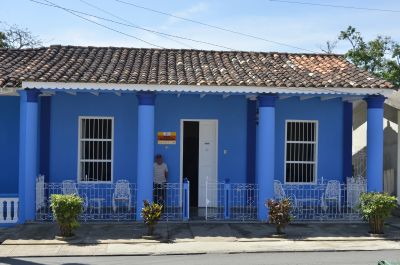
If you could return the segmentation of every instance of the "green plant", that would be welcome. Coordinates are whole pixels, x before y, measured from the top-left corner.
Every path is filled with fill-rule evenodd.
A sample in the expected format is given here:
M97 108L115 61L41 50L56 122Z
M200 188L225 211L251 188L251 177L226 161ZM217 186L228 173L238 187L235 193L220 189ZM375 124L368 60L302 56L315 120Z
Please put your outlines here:
M154 202L150 203L148 200L144 200L144 206L141 211L141 217L142 217L145 224L147 225L148 229L148 235L152 237L154 230L155 226L160 219L161 217L163 206Z
M75 194L71 195L53 194L51 197L51 208L54 216L59 226L60 231L60 235L64 237L68 237L73 235L73 230L79 226L78 219L79 215L83 212L83 199L76 195Z
M391 211L396 207L397 203L396 197L388 195L387 193L369 192L361 194L360 199L360 209L363 219L369 222L371 230L370 232L374 234L383 234L384 220L391 215Z
M283 230L288 223L292 220L292 216L290 214L292 207L291 201L287 198L284 199L279 201L270 199L267 201L266 205L269 209L269 223L274 224L276 225L277 233L279 234L283 234Z

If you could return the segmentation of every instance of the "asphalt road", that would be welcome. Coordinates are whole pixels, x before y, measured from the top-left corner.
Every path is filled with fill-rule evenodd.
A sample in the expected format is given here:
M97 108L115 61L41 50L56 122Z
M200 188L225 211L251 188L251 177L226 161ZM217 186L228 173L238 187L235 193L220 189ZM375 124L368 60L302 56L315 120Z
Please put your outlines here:
M238 265L287 264L298 264L311 265L322 264L326 265L333 264L348 264L355 265L360 264L364 265L373 264L377 265L379 260L397 261L400 265L400 251L372 251L350 252L316 252L276 253L232 254L185 255L155 256L118 256L96 257L56 257L34 258L0 258L0 264L33 265L39 264L70 265L74 265L93 264L97 265L114 264L139 264L143 265L150 264L154 265L158 264L191 265L202 265L217 264Z

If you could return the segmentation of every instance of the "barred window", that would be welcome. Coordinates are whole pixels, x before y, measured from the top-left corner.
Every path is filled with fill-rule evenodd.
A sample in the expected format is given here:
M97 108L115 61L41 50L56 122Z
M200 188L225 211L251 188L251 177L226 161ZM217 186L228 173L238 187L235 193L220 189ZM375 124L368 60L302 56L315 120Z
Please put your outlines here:
M316 181L317 151L317 138L318 125L317 121L313 121L287 120L286 125L285 159L285 179L286 183L313 183Z
M78 169L80 181L85 181L108 182L112 181L113 155L113 117L79 117L79 162Z

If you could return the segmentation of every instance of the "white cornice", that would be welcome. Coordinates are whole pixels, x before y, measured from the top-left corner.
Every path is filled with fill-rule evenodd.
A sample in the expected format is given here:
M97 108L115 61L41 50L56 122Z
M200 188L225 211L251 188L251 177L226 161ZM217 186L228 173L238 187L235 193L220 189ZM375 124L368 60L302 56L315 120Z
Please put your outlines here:
M246 86L210 86L206 85L202 86L198 85L160 85L156 84L152 85L148 84L119 84L103 83L55 82L41 82L23 81L21 87L30 89L35 88L43 90L58 91L68 91L72 90L93 92L93 90L98 91L123 92L144 91L167 92L207 93L215 93L224 94L228 93L233 94L251 94L268 93L291 94L308 95L306 94L331 95L367 95L378 94L386 96L391 95L394 91L393 89L373 88L327 88L305 87L268 87Z

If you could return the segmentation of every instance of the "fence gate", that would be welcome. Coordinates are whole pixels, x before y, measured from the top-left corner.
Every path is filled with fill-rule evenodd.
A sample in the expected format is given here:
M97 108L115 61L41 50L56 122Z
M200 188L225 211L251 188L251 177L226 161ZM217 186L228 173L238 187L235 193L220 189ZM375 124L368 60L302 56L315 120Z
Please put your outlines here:
M225 220L248 221L257 219L258 188L258 185L245 183L230 183L228 179L224 182L212 182L206 181L205 187L206 199L206 209L205 220Z

